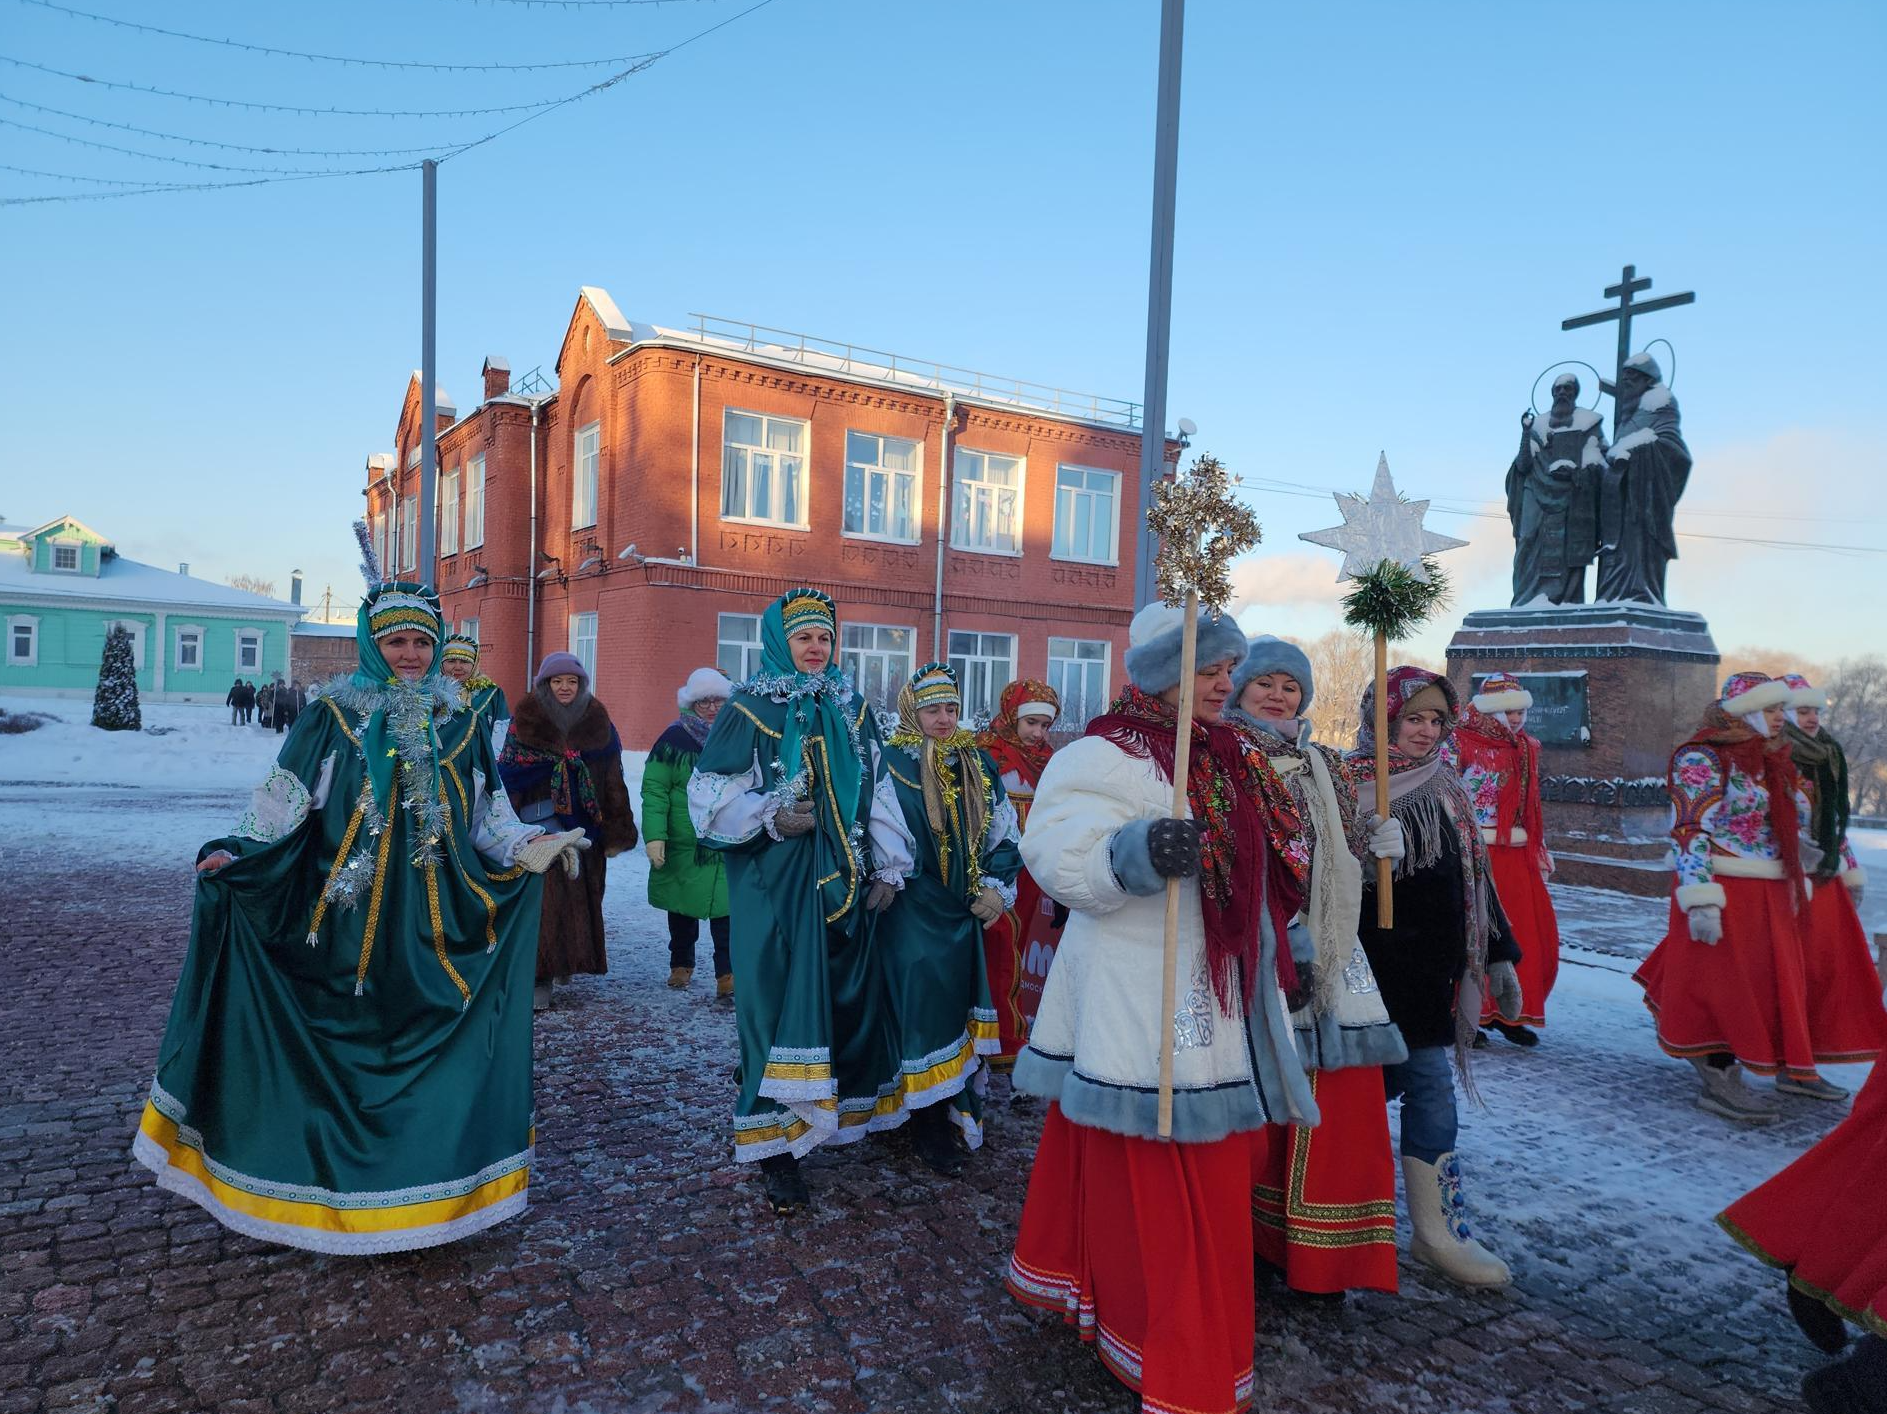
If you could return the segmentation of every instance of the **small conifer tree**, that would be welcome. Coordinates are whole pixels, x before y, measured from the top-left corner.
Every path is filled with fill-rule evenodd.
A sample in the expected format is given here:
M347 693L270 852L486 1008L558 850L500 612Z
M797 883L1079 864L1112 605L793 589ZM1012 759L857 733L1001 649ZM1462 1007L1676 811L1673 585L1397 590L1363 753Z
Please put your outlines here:
M132 636L124 624L113 625L106 639L94 702L92 725L105 730L141 730L141 712L135 674Z

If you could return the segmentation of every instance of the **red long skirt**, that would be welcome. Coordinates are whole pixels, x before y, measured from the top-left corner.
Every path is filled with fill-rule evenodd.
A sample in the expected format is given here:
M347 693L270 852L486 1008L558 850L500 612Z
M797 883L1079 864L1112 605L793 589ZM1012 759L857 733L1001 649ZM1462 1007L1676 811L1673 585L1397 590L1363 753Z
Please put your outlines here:
M1659 1045L1669 1054L1686 1058L1727 1051L1754 1073L1813 1078L1819 1064L1867 1061L1878 1055L1883 1026L1877 985L1810 996L1801 921L1792 911L1789 885L1783 880L1719 877L1726 894L1722 940L1713 946L1691 940L1683 911L1672 900L1666 937L1634 975L1656 1020Z
M1394 1170L1381 1067L1372 1066L1313 1073L1310 1078L1322 1121L1315 1129L1270 1125L1253 1136L1252 1238L1257 1255L1284 1271L1290 1289L1326 1293L1354 1290L1397 1291Z
M1062 931L1053 924L1055 906L1026 871L1018 876L1016 906L1004 912L986 929L984 955L990 993L997 1015L1001 1052L987 1059L994 1069L1008 1069L1027 1040Z
M1872 1036L1873 1042L1857 1055L1821 1059L1873 1060L1887 1036L1887 1014L1880 1002L1882 982L1849 889L1837 880L1817 883L1802 924L1810 1028L1818 1051L1831 1050L1858 1037ZM1824 1037L1840 1038L1824 1044Z
M1059 1312L1097 1350L1107 1370L1140 1395L1145 1414L1240 1414L1252 1401L1255 1325L1250 1208L1250 1136L1241 1133L1212 1144L1183 1144L1131 1138L1071 1123L1051 1104L1044 1125L1006 1283L1013 1296L1027 1304Z
M1546 1023L1546 1001L1556 981L1560 963L1560 940L1555 910L1529 847L1490 845L1488 850L1495 889L1512 927L1523 956L1516 966L1523 994L1522 1024L1538 1028ZM1490 992L1483 1007L1482 1025L1500 1019Z
M1876 1066L1846 1119L1797 1161L1732 1205L1717 1220L1734 1237L1765 1261L1789 1271L1792 1284L1875 1334L1887 1338L1887 1188L1887 1067Z

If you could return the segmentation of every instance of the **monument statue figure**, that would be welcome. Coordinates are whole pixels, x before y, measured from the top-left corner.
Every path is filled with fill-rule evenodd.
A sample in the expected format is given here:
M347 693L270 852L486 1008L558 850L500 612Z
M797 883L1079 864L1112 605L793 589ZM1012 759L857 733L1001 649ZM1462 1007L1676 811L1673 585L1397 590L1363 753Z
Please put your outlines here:
M1678 407L1654 358L1641 352L1627 360L1620 374L1615 395L1614 437L1600 484L1600 541L1597 597L1603 601L1665 604L1665 574L1670 560L1678 557L1674 527L1676 505L1686 486L1693 459L1681 435Z
M1516 607L1534 603L1576 604L1585 602L1585 574L1600 548L1600 482L1607 471L1606 444L1598 413L1578 406L1580 382L1569 372L1554 379L1551 405L1544 417L1523 413L1521 445L1506 477L1507 506L1515 541L1512 603Z

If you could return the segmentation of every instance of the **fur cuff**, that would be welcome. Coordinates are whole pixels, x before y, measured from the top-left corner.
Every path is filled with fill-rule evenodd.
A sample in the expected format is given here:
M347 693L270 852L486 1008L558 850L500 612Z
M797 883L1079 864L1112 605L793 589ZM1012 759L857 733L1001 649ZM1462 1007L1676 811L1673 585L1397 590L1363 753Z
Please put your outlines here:
M1727 902L1725 891L1719 883L1693 883L1678 887L1675 897L1679 908L1687 912L1694 907L1705 906L1724 907Z
M1805 706L1821 709L1827 709L1829 700L1826 690L1812 687L1792 689L1788 704L1791 708Z
M1135 896L1150 896L1164 891L1166 881L1152 866L1148 841L1152 819L1137 819L1120 828L1113 836L1109 847L1110 865L1116 880L1124 891Z
M1732 716L1741 716L1775 705L1786 704L1791 700L1792 691L1787 684L1779 680L1770 680L1721 702L1722 709Z
M1490 714L1509 711L1530 709L1533 704L1532 694L1524 689L1476 694L1471 700L1473 706L1479 711Z

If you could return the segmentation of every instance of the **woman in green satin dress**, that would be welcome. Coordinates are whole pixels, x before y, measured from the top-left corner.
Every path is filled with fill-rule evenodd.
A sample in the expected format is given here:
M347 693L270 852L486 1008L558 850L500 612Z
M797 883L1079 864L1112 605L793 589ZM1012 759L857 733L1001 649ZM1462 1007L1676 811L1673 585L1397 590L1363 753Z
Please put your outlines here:
M726 859L740 1070L733 1126L736 1159L761 1165L769 1203L781 1214L804 1206L809 1197L797 1161L816 1146L851 1142L903 1123L898 1068L874 933L878 915L896 897L911 866L911 840L883 769L883 748L872 712L834 662L838 619L832 599L817 589L797 588L780 597L762 616L762 671L736 689L715 720L688 785L690 814L700 845L721 851Z
M133 1152L164 1187L193 1200L231 1229L279 1244L351 1256L451 1242L523 1211L533 1147L531 995L542 870L578 867L575 842L517 822L498 783L489 732L472 729L457 685L440 678L433 653L444 633L434 592L417 583L380 583L367 594L356 619L360 670L326 684L296 723L234 832L202 848L192 934Z

